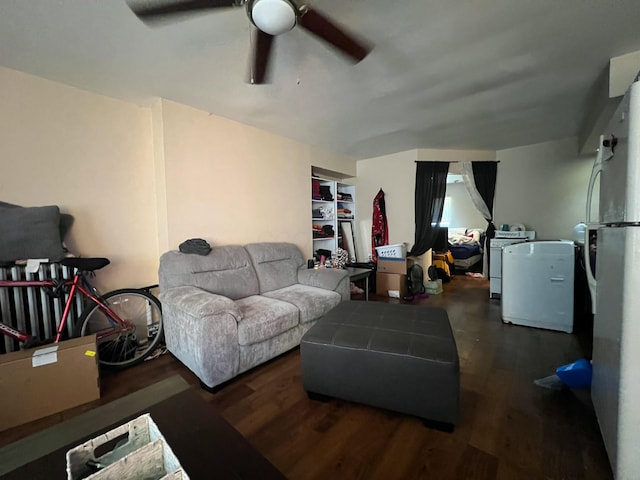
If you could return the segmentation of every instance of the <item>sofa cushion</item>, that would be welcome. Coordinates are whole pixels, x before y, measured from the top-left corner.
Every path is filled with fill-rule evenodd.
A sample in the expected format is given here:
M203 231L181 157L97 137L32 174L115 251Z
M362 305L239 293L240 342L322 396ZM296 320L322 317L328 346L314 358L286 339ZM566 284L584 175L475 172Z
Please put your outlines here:
M242 320L238 322L238 343L243 346L255 344L276 336L298 325L299 321L299 311L293 304L262 296L253 295L242 299L236 300L236 304L239 308L242 314Z
M258 281L251 260L243 246L215 246L207 256L183 253L176 250L167 252L161 256L159 272L160 287L161 291L180 286L194 286L207 291L228 297L234 300L258 294Z
M291 286L265 293L263 296L283 301L296 306L300 312L300 324L316 320L340 303L342 299L340 294L333 291L315 287L297 284Z
M246 245L245 247L253 263L259 283L260 294L293 285L298 283L298 268L304 264L305 262L299 249L296 245L288 243L256 243Z

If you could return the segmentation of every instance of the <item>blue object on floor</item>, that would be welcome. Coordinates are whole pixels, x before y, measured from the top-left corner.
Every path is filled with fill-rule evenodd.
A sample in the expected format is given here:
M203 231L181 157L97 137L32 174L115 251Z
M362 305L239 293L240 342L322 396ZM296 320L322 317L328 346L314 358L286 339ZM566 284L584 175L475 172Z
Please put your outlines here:
M590 362L585 359L581 359L572 363L558 367L556 370L556 374L568 387L576 389L587 388L591 387L592 375L592 367Z

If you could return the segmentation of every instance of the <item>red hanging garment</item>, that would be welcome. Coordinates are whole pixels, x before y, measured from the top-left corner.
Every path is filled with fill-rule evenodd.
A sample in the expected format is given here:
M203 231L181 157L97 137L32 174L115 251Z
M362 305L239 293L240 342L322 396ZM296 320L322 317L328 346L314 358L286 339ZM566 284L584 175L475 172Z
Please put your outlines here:
M372 258L374 262L377 262L377 253L375 247L388 245L388 228L386 214L386 208L383 189L380 189L373 202L372 230L371 234L372 248Z

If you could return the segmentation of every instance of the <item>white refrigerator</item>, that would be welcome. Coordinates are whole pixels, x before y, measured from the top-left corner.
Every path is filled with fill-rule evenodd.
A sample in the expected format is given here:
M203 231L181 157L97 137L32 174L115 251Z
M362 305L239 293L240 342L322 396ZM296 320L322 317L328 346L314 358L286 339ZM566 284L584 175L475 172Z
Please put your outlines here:
M587 206L587 223L598 223L595 274L596 311L594 317L592 400L606 448L616 480L636 480L640 478L640 83L637 77L613 117L605 135L601 136L600 145L589 188ZM599 219L590 219L592 192L599 176Z

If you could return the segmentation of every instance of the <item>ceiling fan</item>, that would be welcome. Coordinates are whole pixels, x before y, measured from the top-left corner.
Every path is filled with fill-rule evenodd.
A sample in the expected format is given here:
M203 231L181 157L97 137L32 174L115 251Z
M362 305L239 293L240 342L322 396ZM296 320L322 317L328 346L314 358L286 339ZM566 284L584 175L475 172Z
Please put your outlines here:
M156 3L129 0L128 4L134 14L147 24L153 24L165 19L193 13L224 8L245 6L248 17L257 30L257 39L253 45L249 79L251 84L261 84L265 82L272 45L275 37L292 29L298 25L335 48L357 63L366 57L371 50L371 46L339 26L318 10L306 4L298 4L293 0L181 0L160 1Z

